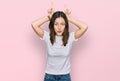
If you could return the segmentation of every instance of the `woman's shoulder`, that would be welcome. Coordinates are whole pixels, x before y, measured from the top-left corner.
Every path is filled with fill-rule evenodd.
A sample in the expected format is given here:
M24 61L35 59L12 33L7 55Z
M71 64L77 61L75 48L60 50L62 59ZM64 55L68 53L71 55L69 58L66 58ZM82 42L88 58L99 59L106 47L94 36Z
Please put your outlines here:
M49 34L50 32L46 30L42 30L45 32L43 33Z
M70 40L75 41L79 40L77 39L75 39L75 31L71 31L70 34Z
M50 32L45 30L43 30L44 34L43 32L43 38L39 38L42 40L47 40L49 37Z

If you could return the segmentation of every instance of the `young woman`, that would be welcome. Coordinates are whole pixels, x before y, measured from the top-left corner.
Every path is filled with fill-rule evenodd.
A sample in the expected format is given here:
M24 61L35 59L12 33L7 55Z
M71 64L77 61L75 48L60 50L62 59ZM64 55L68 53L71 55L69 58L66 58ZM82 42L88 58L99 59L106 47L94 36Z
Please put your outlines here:
M84 23L81 21L79 21L71 17L71 13L67 8L64 12L62 11L56 11L55 13L52 7L48 12L48 16L39 19L32 22L32 24L31 24L33 29L40 37L40 39L45 41L47 49L47 63L45 73L44 81L71 81L70 72L71 68L70 70L71 63L70 65L70 52L72 45L73 41L77 41L86 31L88 28L88 26ZM50 32L47 31L42 29L41 26L43 24L48 21L50 21L49 26L49 28ZM77 29L76 31L69 32L69 22L74 23L72 24L76 25Z

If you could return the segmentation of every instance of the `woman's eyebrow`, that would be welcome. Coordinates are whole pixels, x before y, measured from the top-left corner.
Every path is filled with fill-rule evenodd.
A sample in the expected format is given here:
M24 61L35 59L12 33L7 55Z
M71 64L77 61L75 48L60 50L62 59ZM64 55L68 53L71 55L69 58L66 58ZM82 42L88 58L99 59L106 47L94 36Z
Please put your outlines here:
M54 22L57 23L59 22Z
M65 22L60 22L63 24L65 24Z

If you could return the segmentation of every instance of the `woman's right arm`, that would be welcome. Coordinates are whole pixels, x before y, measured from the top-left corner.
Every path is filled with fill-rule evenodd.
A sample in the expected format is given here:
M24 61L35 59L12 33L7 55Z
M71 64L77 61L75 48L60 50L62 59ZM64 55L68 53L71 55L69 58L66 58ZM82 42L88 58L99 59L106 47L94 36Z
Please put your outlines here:
M41 29L41 25L48 21L49 21L49 17L47 16L36 20L31 23L31 25L33 29L36 33L38 35L42 38L43 38L44 32L42 28Z
M43 38L44 32L42 28L41 29L41 25L50 20L52 16L53 12L54 14L54 9L52 8L51 7L48 11L48 16L38 19L34 21L33 21L31 25L34 31L42 38Z

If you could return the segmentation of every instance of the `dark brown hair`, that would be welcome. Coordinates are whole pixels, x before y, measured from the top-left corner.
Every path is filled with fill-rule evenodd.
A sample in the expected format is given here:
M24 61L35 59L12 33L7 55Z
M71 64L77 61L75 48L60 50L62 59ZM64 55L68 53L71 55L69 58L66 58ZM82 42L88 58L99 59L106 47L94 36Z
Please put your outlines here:
M56 19L56 18L61 17L65 20L65 27L64 31L62 35L63 37L62 39L63 43L63 44L65 47L68 41L69 35L69 26L67 17L63 11L57 11L55 12L54 12L51 19L49 24L50 34L50 40L52 44L53 45L55 41L55 37L56 33L54 29L54 23Z

